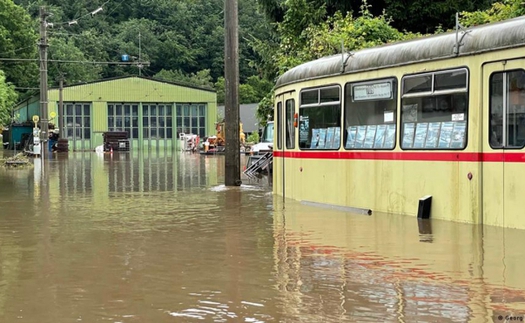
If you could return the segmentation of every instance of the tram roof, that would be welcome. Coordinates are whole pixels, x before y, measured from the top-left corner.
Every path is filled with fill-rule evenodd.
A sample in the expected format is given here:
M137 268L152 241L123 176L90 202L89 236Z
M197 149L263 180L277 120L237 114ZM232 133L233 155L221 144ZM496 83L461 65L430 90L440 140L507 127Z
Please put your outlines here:
M353 73L361 71L390 67L425 61L469 55L498 49L515 47L525 44L525 15L510 20L469 28L464 31L447 33L401 42L383 45L350 53L332 55L301 64L289 70L279 77L276 84L277 88L291 83L330 76ZM457 54L455 48L457 39L462 41ZM342 70L343 60L347 61Z

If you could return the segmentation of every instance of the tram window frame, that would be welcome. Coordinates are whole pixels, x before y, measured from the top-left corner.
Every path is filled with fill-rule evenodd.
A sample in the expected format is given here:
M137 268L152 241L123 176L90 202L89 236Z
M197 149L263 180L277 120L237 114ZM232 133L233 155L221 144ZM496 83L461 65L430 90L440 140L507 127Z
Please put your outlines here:
M295 100L293 99L288 99L285 104L286 116L285 120L286 124L286 149L294 149L295 147L295 128L294 124L295 106Z
M341 86L338 84L331 84L326 86L302 89L299 95L300 100L299 109L299 150L339 150L341 146L341 122L342 104L341 99L342 95ZM329 147L326 147L326 141L323 142L321 147L319 147L320 140L323 136L325 138L331 138ZM318 140L314 147L312 141L315 131L315 136ZM314 115L321 118L310 118ZM334 142L335 138L339 138L338 142ZM312 128L313 124L317 128Z
M385 78L355 82L345 83L344 125L343 146L345 150L393 150L396 146L397 131L398 81L396 77ZM390 84L389 97L369 98L365 97L357 100L355 91L357 87L366 87L367 95L373 95L373 89L368 86L376 86L384 84ZM391 138L392 144L385 147L385 137ZM362 141L356 145L356 136L362 137ZM377 137L377 129L382 129L382 135ZM381 95L380 91L375 93L377 94ZM371 110L373 113L366 113ZM369 135L373 132L372 136Z
M525 126L522 130L524 136L521 145L509 145L510 129L513 133L516 141L516 128L519 129L519 125L516 121L516 107L525 112L525 99L522 105L511 102L521 97L520 92L525 91L525 80L520 81L520 78L525 79L525 69L512 69L514 70L499 71L491 74L489 80L489 119L488 128L489 134L488 138L491 149L500 149L517 150L525 148ZM499 110L501 109L500 120L495 119L497 112L494 106L496 103L501 103ZM501 75L501 83L498 84L498 89L495 89L494 76ZM501 90L497 94L501 94L501 102L495 102L494 98L495 90ZM508 76L521 71L521 75L514 80L509 80ZM510 110L514 110L514 124L509 125ZM497 137L498 133L493 130L496 126L500 126L500 138L499 143ZM510 90L513 85L516 86L517 91ZM502 123L498 124L498 120ZM514 96L512 92L516 93Z
M277 112L276 120L277 134L276 139L277 137L277 149L281 150L282 148L282 103L280 100L277 104L277 109L276 114Z
M470 71L467 67L460 67L450 69L403 76L401 83L402 87L401 98L399 143L402 150L464 150L468 145L468 131ZM420 92L413 92L410 87L406 86L406 81L414 79L421 76L430 76L432 85L430 91ZM452 82L443 84L442 80L451 80Z

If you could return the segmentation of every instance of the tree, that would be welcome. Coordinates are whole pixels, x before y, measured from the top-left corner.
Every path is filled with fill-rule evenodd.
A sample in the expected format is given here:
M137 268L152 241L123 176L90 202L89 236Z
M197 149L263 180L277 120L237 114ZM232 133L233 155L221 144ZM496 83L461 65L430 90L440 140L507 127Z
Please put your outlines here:
M253 75L255 76L251 76L246 80L246 84L250 86L254 89L256 97L256 100L248 103L259 102L265 95L271 91L274 85L274 82L270 82L269 80Z
M15 103L17 99L17 94L15 90L13 85L7 82L6 83L6 78L4 72L0 69L0 130L3 125L9 125L11 121L11 108Z
M0 0L0 57L4 58L23 59L37 59L36 46L37 37L35 31L35 23L23 8L14 4L12 0ZM34 86L38 78L38 68L36 62L26 61L0 61L0 69L4 71L7 82L11 82L17 86L22 87Z
M472 12L462 12L460 15L460 21L462 25L466 27L500 21L517 17L525 14L525 9L522 1L514 0L505 0L507 1L493 3L489 9L485 10L479 10Z
M101 65L96 65L84 63L59 63L49 62L49 81L58 80L60 76L64 75L66 82L70 84L93 81L99 79L102 69ZM61 38L51 38L49 42L49 58L52 60L57 60L72 61L85 62L89 61L82 51L76 47L73 40L65 40Z
M209 69L205 70L199 71L195 74L186 74L180 70L163 70L158 73L154 75L154 78L164 80L170 82L179 83L213 89L213 85L212 80Z
M493 1L489 0L467 0L463 1L449 0L421 0L413 1L385 0L385 13L395 19L391 25L399 29L422 33L433 33L441 26L446 30L455 27L455 16L456 12L482 10L489 8Z
M252 76L248 78L246 83L239 85L239 101L241 104L256 103L260 102L264 97L273 88L273 83L267 80L260 78L257 76ZM215 89L217 93L217 102L223 105L225 98L225 81L224 77L220 77L215 84Z
M395 29L404 30L416 33L433 33L440 25L444 29L451 29L455 24L455 12L468 11L485 10L495 1L489 0L466 0L462 1L450 0L417 0L413 1L399 0L367 0L366 4L371 6L370 11L372 15L379 16L384 14L393 18L392 25ZM355 13L359 12L363 2L362 0L304 0L305 6L317 8L322 7L326 8L326 14L325 19L332 16L337 12L341 12L344 16L347 13ZM287 12L291 8L289 0L260 0L259 3L262 10L269 21L276 23L281 23L285 21Z

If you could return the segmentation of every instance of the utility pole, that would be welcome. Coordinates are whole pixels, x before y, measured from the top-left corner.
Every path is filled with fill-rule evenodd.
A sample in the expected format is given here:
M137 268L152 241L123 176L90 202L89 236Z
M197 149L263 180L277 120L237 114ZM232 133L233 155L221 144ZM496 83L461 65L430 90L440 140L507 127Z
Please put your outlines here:
M47 153L48 129L48 97L47 74L47 50L48 46L47 39L47 22L46 20L49 15L46 11L44 6L40 6L40 40L39 44L40 54L40 116L41 138L41 156L43 160Z
M141 76L142 63L141 60L141 34L139 30L139 36L138 34L139 42L139 49L138 68L139 76Z
M225 0L224 10L225 26L225 128L225 138L226 142L225 159L225 186L240 186L242 182L240 178L240 126L239 103L239 54L238 49L239 45L238 36L238 4L237 0Z
M58 124L59 134L60 138L64 138L65 134L65 129L63 113L63 83L64 79L63 75L60 75L59 84L59 102L58 111Z

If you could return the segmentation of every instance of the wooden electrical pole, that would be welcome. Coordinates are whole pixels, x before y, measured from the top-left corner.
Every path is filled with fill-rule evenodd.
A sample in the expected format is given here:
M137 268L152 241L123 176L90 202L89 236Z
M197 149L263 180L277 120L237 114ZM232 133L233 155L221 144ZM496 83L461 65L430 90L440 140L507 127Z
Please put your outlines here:
M240 127L239 104L239 79L238 26L238 5L237 0L225 0L224 8L225 28L225 127L224 125L226 145L225 156L225 186L241 186L240 171Z
M48 46L47 39L47 20L48 14L43 6L40 9L40 40L39 44L40 54L40 110L41 144L41 157L44 158L48 150L47 146L48 136L48 102L47 69L47 50Z
M64 79L63 75L60 75L59 84L59 92L58 121L58 125L60 139L65 137L64 112L63 107L63 83Z

